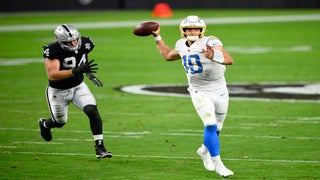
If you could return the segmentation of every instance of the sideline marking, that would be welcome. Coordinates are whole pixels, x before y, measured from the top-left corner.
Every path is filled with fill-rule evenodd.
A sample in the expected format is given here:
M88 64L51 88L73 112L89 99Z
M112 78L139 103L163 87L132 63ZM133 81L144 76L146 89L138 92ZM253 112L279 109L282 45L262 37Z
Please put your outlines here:
M286 22L309 21L320 21L320 14L312 14L310 15L285 15L273 16L241 17L232 17L210 18L203 18L207 24L231 24L252 23L259 23L282 22ZM72 24L80 29L87 29L110 28L116 28L133 27L145 20L137 20L135 21L126 21L104 22L92 22L76 23ZM27 24L25 25L12 25L0 26L0 32L28 31L32 31L51 30L55 28L58 24ZM162 26L179 25L182 19L160 20L156 19Z
M0 58L0 66L9 66L26 65L32 63L44 63L44 60L39 58Z
M241 54L264 54L274 52L304 52L311 51L312 49L312 47L308 45L299 45L301 46L283 47L268 47L256 46L252 47L236 46L229 46L224 48L229 52L231 52Z
M51 143L45 142L19 142L16 141L12 143L19 144L37 144L37 145L42 144L51 145L49 144L54 145L58 144L62 144L64 143L56 142L49 142Z
M242 54L263 54L273 52L305 52L313 50L314 49L310 46L306 45L301 45L303 46L282 47L276 47L278 48L271 47L265 46L267 47L261 47L257 46L249 47L234 46L226 47L226 49L230 52L232 52ZM40 58L0 58L0 66L10 66L27 65L31 63L44 63L44 60Z
M224 158L224 160L231 161L242 161L261 162L265 162L284 163L320 163L320 161L310 160L284 160L278 159L280 160L268 159L259 159L239 158ZM0 153L5 154L13 154L32 155L53 155L72 156L94 156L93 154L75 153L56 153L36 152L15 152L3 151L5 152L0 152ZM191 160L195 159L199 159L198 157L194 157L174 156L167 156L147 155L114 155L113 153L113 157L135 158L152 158L171 159L191 159Z

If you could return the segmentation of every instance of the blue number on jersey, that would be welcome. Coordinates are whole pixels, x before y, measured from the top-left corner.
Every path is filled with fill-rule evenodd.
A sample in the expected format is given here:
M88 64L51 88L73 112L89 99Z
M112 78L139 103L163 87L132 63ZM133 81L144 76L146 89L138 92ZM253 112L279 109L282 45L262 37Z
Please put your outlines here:
M183 58L183 64L185 68L187 74L190 71L192 74L199 73L203 72L203 67L200 61L200 58L198 54L194 54L194 55L185 56L181 57Z

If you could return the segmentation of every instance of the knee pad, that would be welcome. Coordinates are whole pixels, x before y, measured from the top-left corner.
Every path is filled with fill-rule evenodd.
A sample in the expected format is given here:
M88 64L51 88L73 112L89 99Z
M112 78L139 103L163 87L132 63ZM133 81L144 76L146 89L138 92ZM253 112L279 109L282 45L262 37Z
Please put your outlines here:
M90 115L91 115L97 112L97 106L95 105L88 105L84 107L83 110L85 114Z
M224 121L226 117L226 113L220 113L222 114L217 113L216 115L218 128L218 131L221 131L223 127Z
M203 122L204 126L212 126L217 124L217 121L215 117L213 116L212 116L205 118L201 117L201 118Z

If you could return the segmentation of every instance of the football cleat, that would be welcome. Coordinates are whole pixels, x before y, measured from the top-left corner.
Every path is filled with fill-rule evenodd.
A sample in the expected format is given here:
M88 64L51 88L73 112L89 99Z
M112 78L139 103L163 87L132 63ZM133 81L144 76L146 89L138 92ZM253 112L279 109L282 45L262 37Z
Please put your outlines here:
M40 127L40 133L42 137L45 141L50 141L52 140L52 136L50 128L46 128L44 125L44 122L47 121L43 118L40 118L38 122Z
M215 169L216 173L225 178L230 176L234 175L233 171L232 171L226 167L225 166L221 161L220 162L216 162L214 163L215 167Z
M203 144L199 149L198 147L197 153L201 158L203 162L204 167L209 171L214 171L215 169L215 167L210 155L207 149Z
M98 145L96 146L95 147L96 153L96 157L100 159L101 158L112 158L112 153L106 150L104 146L102 145Z

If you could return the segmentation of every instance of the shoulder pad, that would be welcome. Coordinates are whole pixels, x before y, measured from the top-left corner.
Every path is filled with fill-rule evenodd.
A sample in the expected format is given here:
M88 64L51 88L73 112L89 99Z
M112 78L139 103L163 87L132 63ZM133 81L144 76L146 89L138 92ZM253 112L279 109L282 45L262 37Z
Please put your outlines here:
M53 43L49 44L45 46L42 47L43 51L43 57L51 59L54 59L58 57L55 55L59 54L57 53L60 49L60 46L56 43Z
M217 37L213 36L208 36L206 40L206 44L207 44L211 46L223 46L222 43Z

